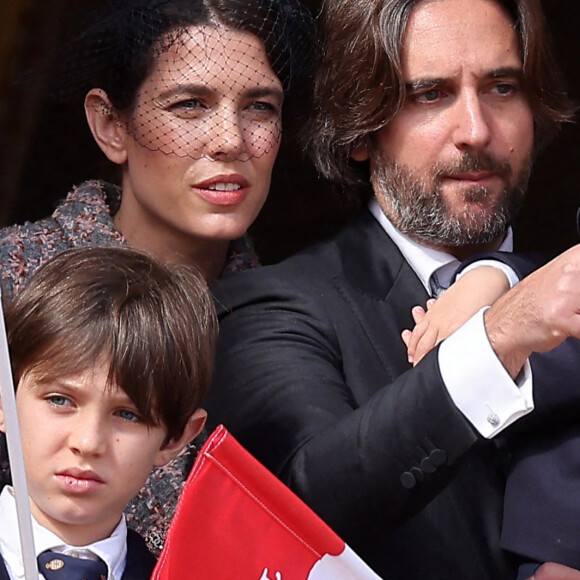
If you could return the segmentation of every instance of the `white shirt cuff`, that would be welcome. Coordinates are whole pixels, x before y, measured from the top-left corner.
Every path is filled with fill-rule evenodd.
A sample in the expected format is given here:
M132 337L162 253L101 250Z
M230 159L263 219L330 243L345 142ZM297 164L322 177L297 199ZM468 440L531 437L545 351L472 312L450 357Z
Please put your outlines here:
M454 333L441 343L438 353L440 371L445 385L453 401L457 407L483 437L492 438L520 418L531 412L534 409L532 371L528 360L515 382L511 378L494 352L486 334L483 317L487 306L478 312Z
M499 261L491 259L486 259L471 263L457 275L457 281L468 272L482 266L490 266L500 270L506 275L511 288L513 288L520 280L515 271L508 265Z

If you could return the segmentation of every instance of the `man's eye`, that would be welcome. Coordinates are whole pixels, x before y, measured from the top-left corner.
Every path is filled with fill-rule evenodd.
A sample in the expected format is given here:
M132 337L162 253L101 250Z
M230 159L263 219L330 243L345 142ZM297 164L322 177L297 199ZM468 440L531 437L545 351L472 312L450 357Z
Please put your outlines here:
M438 89L431 89L416 95L414 99L418 102L426 102L428 103L437 101L441 96L441 91Z
M501 95L507 95L513 92L515 89L514 85L513 85L509 83L501 83L497 85L496 84L495 90Z

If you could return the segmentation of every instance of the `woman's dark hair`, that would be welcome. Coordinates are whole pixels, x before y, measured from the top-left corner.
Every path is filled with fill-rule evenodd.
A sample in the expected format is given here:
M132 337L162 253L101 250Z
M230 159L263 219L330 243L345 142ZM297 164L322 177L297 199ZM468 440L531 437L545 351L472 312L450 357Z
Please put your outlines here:
M124 390L136 406L144 422L151 425L164 425L167 429L168 440L181 435L190 417L201 405L211 378L217 322L212 300L203 277L193 268L186 266L164 266L139 251L117 247L86 247L61 253L39 268L24 288L7 307L5 317L15 383L31 372L37 380L48 380L72 376L91 369L100 363L108 364L108 384Z
M312 15L298 0L118 0L109 2L106 8L91 16L93 23L77 38L66 45L64 59L68 62L63 68L70 83L59 81L62 89L55 92L70 94L71 85L76 94L84 94L92 88L102 88L117 111L131 110L139 89L151 70L157 55L180 38L180 33L195 25L224 25L230 28L254 34L264 45L271 67L281 81L288 101L298 100L300 96L307 98L312 85L312 74L318 51L316 28Z
M407 24L412 10L424 0L326 0L320 17L325 53L315 81L315 116L306 139L308 147L320 172L329 179L346 186L368 185L368 164L356 164L351 161L351 154L356 147L367 143L370 135L388 124L401 108L406 98L405 85L402 69L402 50ZM563 87L563 83L554 59L547 27L539 0L494 0L509 13L515 25L523 63L523 81L535 119L535 141L537 150L546 144L554 135L562 122L571 120L574 109Z

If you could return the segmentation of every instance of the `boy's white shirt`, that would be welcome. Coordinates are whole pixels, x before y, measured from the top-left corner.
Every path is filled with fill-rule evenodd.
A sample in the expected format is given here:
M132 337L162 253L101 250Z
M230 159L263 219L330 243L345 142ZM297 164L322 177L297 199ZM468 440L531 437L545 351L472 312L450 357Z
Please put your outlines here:
M11 486L5 486L0 495L0 552L11 580L25 580L24 569L21 552L15 499ZM87 546L74 546L78 548L89 549L106 563L108 568L108 580L121 580L124 571L127 557L127 529L124 516L122 518L110 537ZM41 525L33 517L32 522L36 556L49 549L56 549L60 551L71 546L64 544L62 540L52 532ZM44 578L39 575L40 580Z

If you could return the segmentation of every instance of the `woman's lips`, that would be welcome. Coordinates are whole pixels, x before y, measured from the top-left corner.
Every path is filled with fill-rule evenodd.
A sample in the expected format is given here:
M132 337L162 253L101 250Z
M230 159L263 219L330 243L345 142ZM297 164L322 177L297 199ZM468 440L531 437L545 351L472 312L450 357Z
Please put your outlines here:
M227 206L232 206L240 204L246 197L249 192L249 182L243 176L236 174L221 175L210 178L197 183L193 187L201 198L214 205Z

